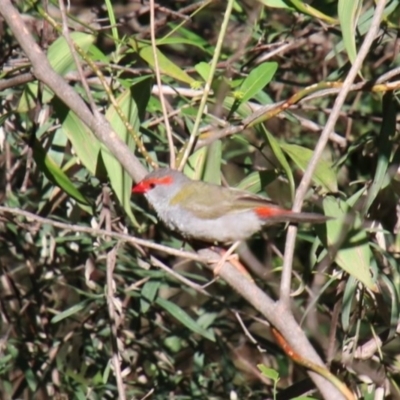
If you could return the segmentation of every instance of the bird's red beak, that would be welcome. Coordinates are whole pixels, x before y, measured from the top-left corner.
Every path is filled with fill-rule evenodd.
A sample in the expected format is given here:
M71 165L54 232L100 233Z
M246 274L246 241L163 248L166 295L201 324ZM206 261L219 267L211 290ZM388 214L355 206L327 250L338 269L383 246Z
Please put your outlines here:
M140 182L132 188L132 193L141 194L147 192L149 188L148 184L144 181L142 181Z

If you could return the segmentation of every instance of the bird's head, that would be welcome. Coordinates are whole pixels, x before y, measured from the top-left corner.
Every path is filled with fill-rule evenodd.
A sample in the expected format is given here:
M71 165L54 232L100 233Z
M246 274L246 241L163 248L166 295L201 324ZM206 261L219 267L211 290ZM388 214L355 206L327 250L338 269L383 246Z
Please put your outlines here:
M185 175L178 171L166 168L162 168L154 171L145 176L145 178L132 188L132 193L139 194L143 194L153 206L161 202L167 203L172 198L181 190L183 184L190 180Z

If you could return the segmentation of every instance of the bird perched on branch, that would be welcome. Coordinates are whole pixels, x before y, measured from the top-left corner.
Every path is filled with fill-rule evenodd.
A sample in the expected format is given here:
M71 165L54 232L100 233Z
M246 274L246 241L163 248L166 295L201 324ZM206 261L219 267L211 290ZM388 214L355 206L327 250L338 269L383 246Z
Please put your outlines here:
M227 252L231 253L238 244L260 230L265 226L285 222L298 223L302 222L317 223L322 223L330 219L323 215L314 213L296 212L282 208L265 198L245 191L204 182L192 180L179 171L166 168L162 168L149 173L143 180L133 187L132 192L143 194L167 227L177 232L187 239L194 239L206 242L227 244L236 242Z

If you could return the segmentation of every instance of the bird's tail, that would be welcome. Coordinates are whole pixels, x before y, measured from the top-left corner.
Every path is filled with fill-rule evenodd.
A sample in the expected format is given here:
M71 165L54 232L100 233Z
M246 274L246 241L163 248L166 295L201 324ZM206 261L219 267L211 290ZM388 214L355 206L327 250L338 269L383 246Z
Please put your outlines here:
M269 225L279 223L289 222L290 223L314 223L312 224L323 223L333 218L320 214L316 213L300 212L292 212L294 211L278 208L269 208L268 211L263 207L256 210L257 215L264 221L265 225Z

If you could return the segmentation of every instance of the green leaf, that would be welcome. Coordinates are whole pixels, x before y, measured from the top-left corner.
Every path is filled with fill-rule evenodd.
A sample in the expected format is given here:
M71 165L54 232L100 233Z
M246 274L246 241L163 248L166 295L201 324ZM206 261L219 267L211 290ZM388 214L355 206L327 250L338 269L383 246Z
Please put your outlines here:
M334 169L330 163L324 160L319 160L312 179L314 183L320 185L328 191L331 192L337 192L337 179L336 174ZM313 155L313 151L307 148L301 146L283 143L280 146L294 162L304 173Z
M289 181L290 191L292 200L294 199L294 195L295 185L292 171L290 167L289 163L288 163L279 143L269 131L265 129L264 124L261 124L266 137L271 149L278 161L282 167Z
M321 12L307 3L301 0L285 0L285 2L292 6L298 11L315 18L320 19L325 22L329 24L336 24L337 20Z
M77 313L81 312L87 308L87 303L88 302L84 301L83 302L76 304L60 313L56 315L51 319L51 323L55 324L63 320L72 316Z
M209 64L205 62L201 62L197 64L194 67L196 71L201 77L205 82L207 81L211 70L211 68Z
M271 368L269 368L262 364L258 364L257 367L264 376L271 379L276 382L277 381L280 379L279 374L277 371Z
M138 225L132 211L130 203L132 184L132 179L122 166L110 152L102 144L101 152L105 167L109 177L112 188L122 206L134 225ZM129 90L125 90L116 100L121 110L137 134L140 126L138 115L138 110L131 91L137 90L135 85ZM127 144L133 153L135 149L135 143L128 131L124 123L119 116L113 105L111 105L105 114L113 129L119 136L123 142Z
M63 76L72 71L76 71L76 65L68 44L62 36L50 45L47 55L50 64L57 73ZM72 32L70 36L72 41L78 45L83 51L87 51L93 43L95 39L95 36L80 32ZM47 86L45 86L43 98L43 103L48 103L53 98L54 94ZM33 85L37 86L37 81ZM32 89L36 94L36 89Z
M53 68L58 74L63 75L73 70L76 70L75 62L68 45L66 41L63 36L61 36L50 45L47 55L49 62ZM91 35L81 32L72 32L70 36L72 41L79 46L82 50L87 51L92 44L94 43L95 37Z
M24 374L23 375L26 381L31 392L34 393L36 392L38 386L38 382L35 374L31 368L28 368L24 370Z
M254 193L259 193L264 190L264 188L276 179L279 175L273 170L269 170L265 171L256 171L251 173L244 178L236 187L238 189L248 191Z
M204 46L207 45L207 42L203 40L193 40L176 36L174 37L167 37L159 39L156 42L157 46L166 45L176 45L185 44L200 48L200 49L204 50Z
M182 82L186 83L190 85L195 83L195 79L191 77L176 64L169 59L157 48L157 54L158 64L161 74L163 74ZM144 59L154 70L155 64L153 50L151 46L144 46L139 49L139 53L140 57Z
M349 332L351 321L351 315L353 312L353 304L356 299L357 288L358 282L353 276L350 276L346 283L343 294L343 298L341 310L341 321L342 327L344 332Z
M56 97L55 97L52 102L57 116L61 122L63 132L69 139L79 159L85 167L89 170L92 175L96 174L97 167L100 148L100 143L89 128L77 117L77 115L66 107L64 103Z
M290 8L287 3L283 0L258 0L260 3L268 7L277 8L284 8L288 9Z
M168 300L158 297L156 301L157 304L164 309L175 318L190 330L195 333L196 333L213 342L215 342L215 338L212 332L204 329L194 320L181 308L174 303L173 303Z
M338 0L338 13L339 21L341 26L344 45L348 55L350 62L353 63L357 55L356 43L355 39L356 35L356 29L361 10L362 0L354 0L350 1L346 0Z
M203 180L210 183L219 184L221 183L221 175L220 170L221 172L222 156L222 140L218 140L210 144L207 148L207 152L206 157L202 179Z
M153 84L153 79L149 76L145 77L141 77L133 81L130 86L131 90L131 94L136 104L139 119L141 122L145 121L146 109L150 99L152 86Z
M381 293L389 293L385 297L391 296L385 302L390 309L390 324L389 322L390 329L387 338L389 339L393 338L397 335L397 331L399 312L399 297L397 292L398 288L395 283L386 275L382 274L380 277L385 285L387 290L381 290Z
M58 186L67 193L78 202L84 205L90 205L89 201L88 201L74 185L68 177L54 161L46 152L43 148L39 141L35 139L33 147L33 157L38 167L46 176L49 180Z
M199 180L202 178L205 161L207 157L207 147L203 147L193 153L189 158L184 168L183 172L190 178L195 180Z
M357 29L360 35L361 36L365 35L368 31L370 27L375 10L374 5L373 7L372 3L368 10L360 16L358 25ZM334 47L327 55L325 58L325 61L328 61L334 57L345 49L344 42L343 40L334 46ZM391 14L397 10L398 6L398 1L388 1L385 8L383 15L383 19L385 19Z
M151 280L147 282L146 282L142 288L141 292L141 296L140 303L141 311L143 314L147 312L151 305L154 301L156 297L158 290L161 285L160 281Z
M345 271L357 279L370 289L375 290L376 286L371 276L370 263L371 252L369 246L367 232L363 229L361 218L356 214L352 230L350 231L335 256L335 262ZM338 243L338 241L342 241L343 230L346 226L349 212L353 209L350 204L328 195L323 201L324 214L334 218L326 222L326 237L322 241L325 245L328 251Z
M251 71L242 84L239 90L242 94L239 102L246 102L255 96L259 92L263 90L265 86L269 83L277 70L279 64L275 62L266 62L259 65Z

